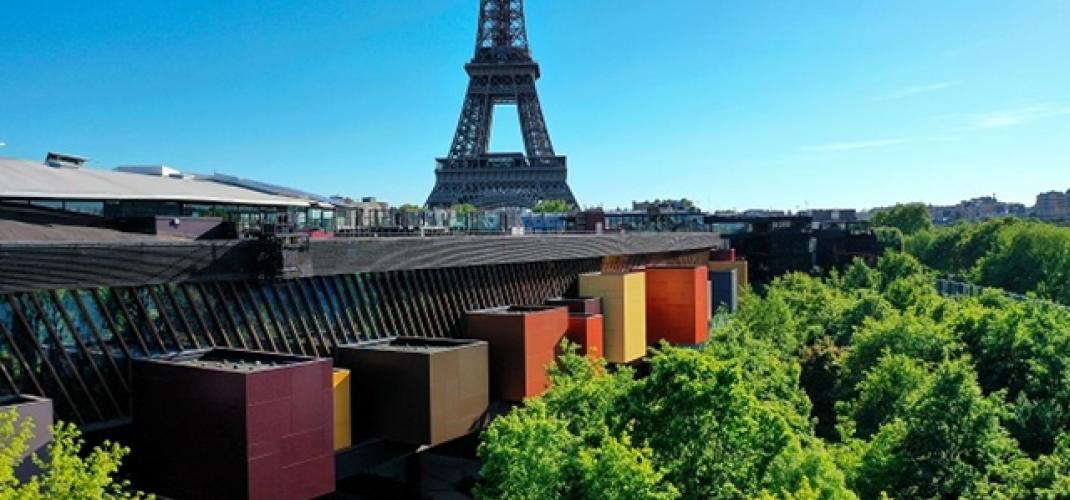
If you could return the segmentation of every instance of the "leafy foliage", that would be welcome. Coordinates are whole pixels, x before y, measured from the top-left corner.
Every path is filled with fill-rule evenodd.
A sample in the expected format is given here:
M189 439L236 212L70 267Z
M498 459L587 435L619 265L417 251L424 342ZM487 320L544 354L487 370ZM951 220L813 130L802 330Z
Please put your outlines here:
M905 411L905 415L881 426L862 458L856 489L864 497L873 497L884 491L896 498L955 498L969 492L975 483L983 480L990 469L1016 457L1019 451L999 421L1004 412L1002 403L996 399L983 397L969 363L955 361L942 363L935 371L932 382Z
M565 213L573 211L576 208L572 204L564 200L554 199L549 200L542 200L536 204L532 211L536 213Z
M469 203L457 203L450 206L451 211L458 215L469 215L477 212L477 207Z
M1041 303L1014 300L995 292L969 298L947 298L936 293L932 272L912 256L891 251L872 269L859 261L824 279L800 274L779 277L760 294L746 293L736 314L716 320L708 344L696 350L659 346L649 359L649 373L641 378L629 368L611 369L603 361L567 354L550 371L553 386L546 394L492 424L480 449L486 463L480 493L489 498L749 498L774 499L911 498L1067 498L1070 494L1070 312ZM1000 232L1028 224L1004 222L970 230L969 248L999 248Z
M893 419L904 417L907 411L916 401L920 392L930 384L930 377L925 364L910 356L899 354L886 354L878 361L877 365L865 373L865 377L854 389L858 394L857 398L844 401L837 410L849 419L848 424L853 426L854 431L848 433L864 439L868 438L877 432L881 425Z
M478 453L485 463L482 472L484 479L476 489L477 496L484 498L524 499L561 498L632 498L675 499L680 495L673 485L663 480L664 473L653 464L650 448L633 446L628 432L611 434L610 429L624 420L614 418L615 410L635 385L633 373L627 369L613 374L606 373L604 360L595 360L577 355L575 346L568 345L560 365L551 369L553 389L542 398L528 402L527 406L495 420L483 437Z
M905 245L905 237L902 231L896 227L877 227L873 229L878 246L883 250L890 250L898 252L903 252Z
M976 283L1020 293L1034 293L1041 297L1070 305L1070 229L1036 221L1029 221L1013 218L1001 218L978 223L964 224L921 232L908 239L905 247L927 265L943 273L955 275Z
M927 207L922 203L910 203L906 204L898 204L888 209L882 210L874 214L870 223L875 227L889 227L898 229L907 236L932 228L932 219Z
M53 426L47 462L33 454L32 459L41 471L26 482L20 483L14 474L14 469L21 461L22 454L26 452L33 430L33 423L28 420L18 421L17 412L12 411L0 411L0 443L4 444L0 449L0 499L30 500L60 498L113 499L153 498L152 496L131 490L129 483L115 478L124 458L130 450L116 443L107 442L101 447L95 447L83 456L84 441L78 429L72 424L60 422Z
M610 500L629 500L633 499L670 500L679 498L679 492L671 485L662 481L664 474L655 470L650 457L651 453L649 448L638 449L632 446L629 437L625 433L620 440L608 435L598 448L587 448L580 451L579 461L582 489L581 495L585 498L594 498Z
M525 499L559 498L569 492L574 480L570 466L579 448L579 440L567 431L568 423L550 414L544 404L534 404L523 409L498 418L494 422L486 432L478 453L483 462L482 474L486 480L479 485L476 493L480 498Z
M777 412L760 402L744 381L741 370L700 352L669 349L655 354L651 361L651 373L625 403L625 412L631 416L636 439L649 444L657 461L665 466L668 479L684 493L685 498L735 498L760 489L764 476L772 461L790 441L790 429Z

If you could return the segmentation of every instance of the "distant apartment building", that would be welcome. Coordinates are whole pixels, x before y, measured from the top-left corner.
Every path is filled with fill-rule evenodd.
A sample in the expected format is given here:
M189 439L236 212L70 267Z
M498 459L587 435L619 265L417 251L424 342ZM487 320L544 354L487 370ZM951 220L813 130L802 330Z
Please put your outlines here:
M1026 215L1028 211L1025 204L999 201L995 196L983 196L960 202L954 205L929 205L929 212L935 224L948 224L960 221L982 220L997 217Z
M799 211L798 215L808 216L812 218L813 222L818 223L846 223L855 222L859 220L858 210L854 209L810 209Z
M1070 219L1070 189L1066 192L1052 191L1037 195L1036 202L1033 212L1036 217L1047 220L1063 220Z
M379 201L374 197L364 197L359 201L346 197L336 195L330 198L337 210L337 226L339 230L352 230L362 228L386 226L392 220L390 203Z

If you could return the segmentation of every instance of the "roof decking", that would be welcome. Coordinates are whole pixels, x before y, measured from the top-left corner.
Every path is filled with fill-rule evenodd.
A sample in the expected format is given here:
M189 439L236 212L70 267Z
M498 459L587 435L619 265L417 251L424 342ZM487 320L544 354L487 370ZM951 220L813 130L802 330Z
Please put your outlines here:
M32 161L4 158L0 158L0 198L15 199L119 200L191 201L189 202L303 207L309 205L309 200L268 194L212 181L187 178L177 178L84 168L59 168Z

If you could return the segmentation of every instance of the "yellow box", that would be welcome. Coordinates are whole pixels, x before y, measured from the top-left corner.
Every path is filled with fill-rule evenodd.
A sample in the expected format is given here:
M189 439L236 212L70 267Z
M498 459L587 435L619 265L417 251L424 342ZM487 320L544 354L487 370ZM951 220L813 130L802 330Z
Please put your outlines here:
M604 320L604 346L605 356L608 361L616 363L627 363L646 356L646 299L645 272L630 272L628 273L596 273L579 275L579 295L585 297L601 297Z
M352 414L351 401L351 379L349 370L334 368L332 377L333 397L333 436L334 450L338 451L352 446L352 429L351 418Z
M739 291L741 295L747 290L749 285L748 276L748 266L747 261L738 260L736 261L709 261L708 268L712 271L725 271L735 269Z

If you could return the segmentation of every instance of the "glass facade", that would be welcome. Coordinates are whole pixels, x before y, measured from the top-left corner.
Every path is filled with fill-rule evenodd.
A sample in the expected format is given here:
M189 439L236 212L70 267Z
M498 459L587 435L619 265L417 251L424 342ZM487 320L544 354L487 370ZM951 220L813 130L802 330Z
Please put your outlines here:
M108 219L152 218L157 216L174 217L215 217L238 225L239 230L247 230L263 224L274 224L283 219L295 222L297 229L320 229L330 232L335 231L336 225L335 212L334 208L314 207L289 207L230 204L189 203L173 201L110 200L106 201L82 200L33 199L2 199L1 203L27 205L43 208L98 216ZM289 216L284 218L279 215Z
M640 212L610 212L605 214L605 229L611 231L623 230L628 231L655 232L669 232L678 231L699 232L708 231L709 227L705 223L704 214L696 212L661 213L655 214Z

